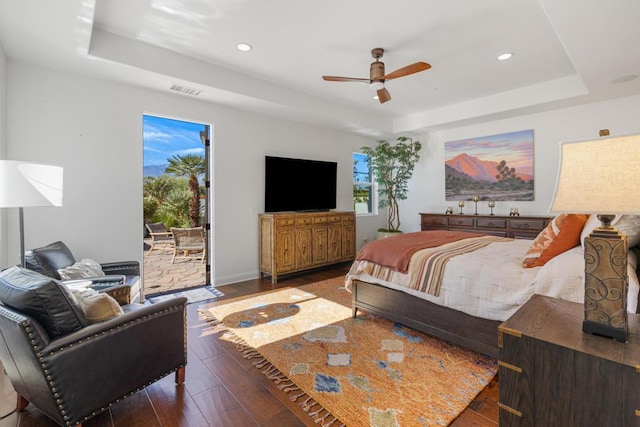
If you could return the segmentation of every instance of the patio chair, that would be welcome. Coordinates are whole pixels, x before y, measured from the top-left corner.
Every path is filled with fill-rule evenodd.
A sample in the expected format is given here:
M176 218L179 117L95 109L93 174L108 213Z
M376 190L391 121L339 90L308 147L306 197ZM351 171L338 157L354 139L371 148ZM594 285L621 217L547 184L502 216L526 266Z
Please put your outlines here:
M149 255L155 249L157 250L172 249L174 242L172 233L168 231L163 223L151 223L145 225L152 239L150 248L146 255Z
M203 227L187 228L179 228L171 227L171 232L173 233L174 243L174 251L171 263L173 264L176 258L193 258L200 259L203 264L206 256L206 247L204 229ZM182 255L177 254L182 253Z

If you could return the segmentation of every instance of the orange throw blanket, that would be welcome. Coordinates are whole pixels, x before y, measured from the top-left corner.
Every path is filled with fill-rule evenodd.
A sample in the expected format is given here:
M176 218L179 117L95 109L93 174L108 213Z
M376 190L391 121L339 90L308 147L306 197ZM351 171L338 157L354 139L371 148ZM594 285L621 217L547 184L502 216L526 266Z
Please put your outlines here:
M375 263L401 273L407 273L410 259L416 251L427 248L431 248L445 244L469 238L482 236L485 234L454 231L436 230L438 231L426 231L410 233L370 242L362 248L356 256L356 260L363 260Z

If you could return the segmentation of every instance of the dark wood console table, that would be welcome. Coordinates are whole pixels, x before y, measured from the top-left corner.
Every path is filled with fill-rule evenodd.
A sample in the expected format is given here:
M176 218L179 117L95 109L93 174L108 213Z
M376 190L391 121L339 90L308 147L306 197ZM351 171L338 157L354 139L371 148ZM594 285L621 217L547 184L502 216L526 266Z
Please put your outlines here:
M509 216L491 215L455 214L450 214L420 213L421 219L421 230L451 230L477 232L505 237L529 239L534 239L546 226L553 217L539 216L517 216L513 217Z
M629 314L629 335L627 343L620 343L608 338L582 333L583 304L570 302L536 294L510 318L499 326L499 426L640 426L640 315Z

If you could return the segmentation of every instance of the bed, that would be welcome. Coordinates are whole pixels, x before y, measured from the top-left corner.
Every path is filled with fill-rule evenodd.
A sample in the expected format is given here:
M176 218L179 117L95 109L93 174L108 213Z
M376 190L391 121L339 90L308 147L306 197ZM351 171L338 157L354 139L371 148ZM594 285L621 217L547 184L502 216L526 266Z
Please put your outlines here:
M523 258L533 241L473 235L473 240L484 240L483 244L467 252L452 250L459 242L450 242L431 248L416 250L410 257L407 272L402 272L378 259L370 260L362 256L363 248L358 255L346 277L345 285L352 294L352 308L354 318L359 309L376 314L448 341L494 357L498 355L497 327L507 319L535 293L581 303L584 301L584 267L583 248L581 244L557 255L540 267L522 268ZM637 261L636 250L631 250L629 255L628 272L629 276L628 311L637 312L639 286L636 271ZM454 253L435 271L425 272L426 258L432 263L433 257L426 256L419 258L426 252L439 254L439 251ZM597 222L589 218L581 234L588 235ZM434 232L424 231L405 235L429 239ZM440 286L427 286L425 277L436 275ZM640 226L638 226L636 239L640 240ZM373 242L378 247L384 243ZM634 236L630 243L637 243ZM452 233L445 230L437 233Z

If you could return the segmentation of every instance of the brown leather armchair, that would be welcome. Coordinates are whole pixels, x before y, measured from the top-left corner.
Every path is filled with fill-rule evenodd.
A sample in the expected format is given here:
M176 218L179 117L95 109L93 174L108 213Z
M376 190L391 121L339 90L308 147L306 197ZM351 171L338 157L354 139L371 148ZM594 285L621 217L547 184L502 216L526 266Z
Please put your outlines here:
M18 396L17 409L22 411L31 402L56 422L65 426L79 425L108 408L114 403L133 394L170 373L175 372L177 385L181 385L184 380L186 361L186 325L185 320L186 298L177 298L151 305L130 304L123 306L124 314L99 323L88 324L81 311L73 305L74 299L59 281L27 269L13 267L0 273L0 358Z

